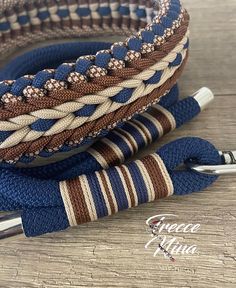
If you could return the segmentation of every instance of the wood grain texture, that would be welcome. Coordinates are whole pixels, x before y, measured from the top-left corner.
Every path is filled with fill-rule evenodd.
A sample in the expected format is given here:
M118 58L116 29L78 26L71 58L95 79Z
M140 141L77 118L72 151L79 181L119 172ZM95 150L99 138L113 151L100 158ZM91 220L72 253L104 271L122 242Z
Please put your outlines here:
M235 192L236 187L235 176L222 178L211 187L203 192L181 197L172 197L168 199L140 206L107 218L59 233L44 236L32 239L26 239L22 236L0 241L0 288L33 287L37 288L78 287L202 287L236 288L235 272L236 264L236 231L236 199ZM220 149L236 149L236 89L235 74L236 58L234 50L236 43L236 23L235 19L236 1L232 0L219 1L211 0L183 0L192 17L191 28L191 54L187 68L180 82L182 95L189 94L203 86L207 86L214 90L217 97L211 107L196 119L150 147L141 153L144 156L163 144L182 136L199 136L211 141ZM144 246L150 238L146 230L145 221L148 217L163 213L173 213L178 215L178 223L201 223L200 231L196 234L179 235L179 241L189 244L197 244L198 252L194 255L181 255L176 257L177 261L172 263L160 256L153 258L153 249L144 250Z

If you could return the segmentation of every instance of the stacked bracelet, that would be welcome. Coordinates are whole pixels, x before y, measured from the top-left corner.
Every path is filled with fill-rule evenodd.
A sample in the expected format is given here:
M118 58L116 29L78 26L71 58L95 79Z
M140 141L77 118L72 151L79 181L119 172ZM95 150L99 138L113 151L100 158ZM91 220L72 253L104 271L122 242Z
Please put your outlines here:
M154 107L148 111L125 123L122 128L116 128L105 137L95 143L86 151L59 162L43 166L31 168L14 168L10 166L0 168L0 210L21 210L21 218L24 231L26 236L35 236L64 229L68 227L95 220L101 217L106 216L127 208L175 194L186 194L203 189L216 180L216 176L201 175L189 170L174 171L183 161L194 159L199 163L220 164L220 155L212 145L203 140L192 138L181 139L162 148L158 152L126 165L122 164L141 149L163 135L180 126L190 120L199 113L212 98L204 90L196 95L172 104L168 101ZM176 97L178 91L175 86L168 96L171 101ZM0 234L0 238L5 236Z
M11 1L11 6L2 8L0 24L3 39L2 46L7 47L15 39L28 37L31 30L33 39L38 32L43 33L44 29L53 31L51 37L55 39L55 33L59 28L64 34L68 27L75 27L76 23L85 33L96 28L103 29L103 34L115 32L119 29L134 32L125 41L112 44L108 49L97 51L96 55L82 55L74 63L63 63L55 69L45 69L33 75L22 75L17 79L3 81L0 85L0 160L11 163L31 161L36 155L45 156L51 155L59 151L66 151L72 148L87 144L94 138L107 133L111 129L130 119L136 114L144 111L152 104L158 102L160 98L166 94L176 82L182 71L187 58L188 50L188 26L189 18L187 13L181 6L178 0L163 0L158 2L158 8L152 6L150 1L111 1L109 6L107 1L69 1L46 1L49 6L43 7L41 1L32 1L25 3L16 4L16 1ZM133 31L139 27L138 33ZM108 26L112 27L106 30Z

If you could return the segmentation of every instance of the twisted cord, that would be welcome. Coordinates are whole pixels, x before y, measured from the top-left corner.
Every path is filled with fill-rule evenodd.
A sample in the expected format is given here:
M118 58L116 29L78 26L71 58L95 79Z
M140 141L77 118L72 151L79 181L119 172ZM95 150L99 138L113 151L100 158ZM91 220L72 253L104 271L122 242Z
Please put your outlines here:
M79 34L86 36L97 30L103 30L103 34L111 31L111 26L114 32L121 30L137 30L138 27L143 28L151 19L153 14L160 17L175 7L179 8L179 1L160 1L160 9L159 13L154 9L152 1L148 0L142 3L138 1L129 1L125 3L118 1L109 2L102 0L96 1L92 0L86 1L67 0L55 1L57 0L43 1L41 0L27 1L8 1L0 6L0 33L1 41L7 50L3 51L4 55L13 50L18 46L19 37L24 38L25 42L20 42L25 46L29 40L39 33L41 33L48 28L51 30L49 34L52 39L58 37L57 33L65 30L70 33L73 28L77 28ZM69 37L66 33L63 37ZM28 35L30 31L33 35ZM11 47L9 42L12 42Z
M184 21L182 26L178 29L174 35L169 38L167 42L163 43L158 50L147 54L145 59L138 59L124 68L115 70L109 75L92 79L88 82L81 82L78 84L72 84L69 90L58 90L54 92L52 90L49 94L39 98L27 98L23 103L22 101L10 102L5 103L4 107L0 108L0 119L3 120L28 113L39 109L48 108L59 106L65 102L80 98L85 95L92 94L97 92L102 93L103 89L106 93L106 89L112 86L117 85L118 88L120 83L133 77L142 71L154 65L169 54L182 39L186 34L189 20L186 14L187 19ZM1 91L9 93L11 91L13 83L7 83L3 82ZM27 83L20 78L19 81L20 88L16 89L22 92L27 84ZM41 79L42 78L41 73L37 73L35 82L43 83ZM64 63L57 70L64 69ZM54 76L50 74L48 77ZM19 84L15 84L17 88ZM53 74L57 76L57 73Z
M131 157L135 156L139 151L163 136L186 123L201 112L198 102L192 97L188 97L160 110L160 105L154 105L150 110L139 115L134 119L129 120L120 128L116 128L112 131L89 147L87 151L72 156L62 161L43 166L26 168L19 168L18 171L26 175L43 179L48 179L64 180L71 179L79 175L94 172L102 169L106 169L111 166L122 164ZM173 98L173 93L177 95L178 92L176 87L172 89L171 98ZM123 153L116 154L119 149Z
M186 51L181 52L187 40L187 35L183 40L168 56L164 58L162 62L156 64L149 69L135 77L135 79L124 82L120 84L120 87L112 87L112 89L107 89L106 93L100 93L97 95L90 95L80 98L75 102L63 104L55 110L46 109L46 111L41 110L38 112L31 112L30 116L25 117L25 115L19 116L14 119L8 119L11 121L0 121L0 130L4 131L17 130L13 134L0 144L0 149L12 147L20 143L35 140L43 136L50 136L61 132L65 130L71 130L81 126L85 123L93 121L104 115L111 113L123 106L123 103L115 103L107 98L113 96L125 88L130 89L134 86L136 87L139 82L139 85L133 92L130 98L125 104L128 105L142 96L143 97L151 93L155 89L159 87L169 79L181 65L174 67L170 67L170 64L176 59L177 55L181 55L181 59L185 59ZM64 117L59 120L46 131L39 132L31 130L28 126L40 119L44 119L45 115L47 118L49 114L51 119L57 119L64 115ZM84 105L90 105L93 104L100 104L93 115L89 117L77 117L72 113L69 112L72 111L78 110L84 107ZM161 71L162 75L158 84L150 84L145 86L144 82L151 78L157 71ZM64 110L62 113L62 106Z
M189 137L180 139L166 145L153 154L148 156L141 160L134 161L127 165L121 165L97 172L79 176L72 180L59 182L54 180L41 180L21 174L19 175L15 172L11 170L2 169L0 176L1 190L2 199L6 202L6 207L17 207L22 210L22 216L24 231L27 236L35 236L50 232L66 229L68 226L95 220L99 218L136 205L174 194L181 195L199 191L211 185L217 178L217 176L203 175L190 170L176 171L176 169L180 164L193 159L200 165L217 165L221 163L219 153L213 145L202 139ZM16 186L22 188L21 194ZM110 186L110 190L106 189Z
M17 161L22 154L29 153L36 153L41 150L46 148L47 149L54 148L64 144L65 142L70 144L70 141L77 141L77 143L81 143L87 135L91 137L97 137L102 129L106 129L106 125L110 125L107 127L110 129L115 127L120 120L124 121L128 120L130 116L140 112L140 107L146 108L150 106L150 103L155 103L161 96L166 94L176 82L180 76L186 63L187 57L183 60L183 63L180 68L176 71L174 75L170 78L160 87L156 89L150 94L137 100L133 103L125 107L120 108L118 111L106 115L97 121L86 124L72 131L68 130L53 136L49 136L30 142L21 143L16 146L12 148L0 149L0 159L3 159L7 161Z

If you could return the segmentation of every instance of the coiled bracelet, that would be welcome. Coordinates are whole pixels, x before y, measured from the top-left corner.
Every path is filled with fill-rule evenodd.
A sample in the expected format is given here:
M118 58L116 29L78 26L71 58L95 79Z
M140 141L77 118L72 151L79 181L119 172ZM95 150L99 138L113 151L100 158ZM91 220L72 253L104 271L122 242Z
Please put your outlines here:
M126 35L123 42L108 43L102 42L66 42L36 49L21 55L8 63L0 72L0 177L0 211L20 211L19 222L22 226L26 236L37 236L42 234L61 230L106 216L127 208L175 194L180 195L202 190L216 180L217 176L200 174L186 168L181 171L175 169L182 163L195 162L199 164L220 164L222 160L217 150L207 141L196 138L183 138L169 144L143 159L123 164L141 149L190 120L201 112L214 96L205 87L192 97L178 100L178 88L176 83L182 72L188 57L189 37L189 16L178 0L161 0L157 1L145 0L79 0L38 0L22 1L8 0L5 4L0 6L0 58L3 59L14 52L40 41L68 38L120 35ZM75 151L74 155L55 163L35 165L35 159L43 159L71 150ZM12 227L2 229L0 224L0 239L11 232ZM6 223L4 218L0 217L0 223Z

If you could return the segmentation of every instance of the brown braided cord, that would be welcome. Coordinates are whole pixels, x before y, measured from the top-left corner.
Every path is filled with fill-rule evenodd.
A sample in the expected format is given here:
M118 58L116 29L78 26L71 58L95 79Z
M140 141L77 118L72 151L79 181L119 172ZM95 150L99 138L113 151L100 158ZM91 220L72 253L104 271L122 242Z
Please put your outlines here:
M186 11L184 14L184 20L181 26L177 29L175 34L170 37L167 42L160 46L159 50L147 54L145 58L132 62L129 66L124 68L113 71L110 75L92 79L88 82L84 82L77 84L71 85L70 89L66 89L49 92L48 94L41 98L36 99L32 98L28 99L27 102L8 103L0 108L0 120L6 120L14 117L32 112L40 109L51 108L69 101L77 99L85 95L92 94L103 90L107 88L118 84L125 80L129 79L155 64L168 55L183 38L188 28L189 21L189 17Z
M85 124L80 127L73 130L67 130L52 136L42 137L36 140L22 143L10 148L0 149L0 158L7 161L14 160L22 155L31 153L34 154L44 149L52 149L60 146L64 144L65 142L76 141L82 142L83 138L93 133L93 137L96 137L96 132L98 132L102 129L107 129L107 127L122 121L126 121L126 119L159 99L168 91L170 90L177 81L181 74L187 61L188 55L188 51L187 54L181 65L171 78L170 78L161 86L153 91L148 95L140 98L134 102L128 105L124 106L120 108L116 111L108 114L94 121L89 122Z

